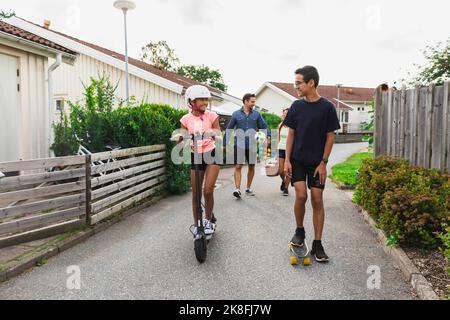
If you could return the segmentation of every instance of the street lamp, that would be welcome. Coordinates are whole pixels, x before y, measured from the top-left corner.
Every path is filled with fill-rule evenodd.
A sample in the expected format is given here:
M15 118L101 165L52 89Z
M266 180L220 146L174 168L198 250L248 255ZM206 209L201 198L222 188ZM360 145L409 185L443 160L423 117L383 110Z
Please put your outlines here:
M127 0L119 0L114 2L114 7L118 9L122 10L124 17L124 22L125 44L125 56L126 78L126 100L128 106L129 100L129 81L128 60L128 54L127 33L127 18L126 20L128 10L133 10L136 6L134 2Z

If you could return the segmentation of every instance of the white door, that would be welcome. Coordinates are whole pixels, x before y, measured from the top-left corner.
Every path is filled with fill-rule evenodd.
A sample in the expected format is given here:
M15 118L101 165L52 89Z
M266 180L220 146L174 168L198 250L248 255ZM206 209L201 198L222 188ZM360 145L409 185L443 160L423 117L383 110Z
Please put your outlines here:
M18 92L18 59L14 57L2 54L0 54L0 161L4 161L19 160L20 156L20 118Z

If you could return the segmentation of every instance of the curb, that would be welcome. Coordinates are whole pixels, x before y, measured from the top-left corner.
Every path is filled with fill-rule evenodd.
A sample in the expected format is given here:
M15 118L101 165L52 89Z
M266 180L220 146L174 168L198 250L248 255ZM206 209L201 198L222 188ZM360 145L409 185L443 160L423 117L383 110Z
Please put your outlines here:
M114 217L109 220L100 223L85 231L83 231L63 241L57 245L51 246L45 250L45 252L36 253L20 262L18 264L11 267L6 270L0 272L0 283L4 282L19 275L24 272L37 266L40 261L50 259L58 254L83 242L92 236L105 230L124 219L154 204L167 196L164 192L163 194L156 196L150 200L126 211L120 215Z
M441 300L433 290L431 285L425 277L420 272L414 264L400 247L391 247L386 245L387 238L382 230L378 229L375 222L368 212L358 205L354 204L362 215L364 219L373 229L382 245L385 252L393 258L394 262L402 272L404 276L416 292L421 300Z

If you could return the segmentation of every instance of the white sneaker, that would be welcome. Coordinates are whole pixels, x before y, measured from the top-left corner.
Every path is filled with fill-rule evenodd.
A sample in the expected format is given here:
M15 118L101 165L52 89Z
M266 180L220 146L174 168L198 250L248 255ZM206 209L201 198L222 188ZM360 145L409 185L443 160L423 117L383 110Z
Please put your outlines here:
M213 234L215 230L215 226L210 220L206 219L205 218L203 222L204 224L204 229L205 235L211 235Z
M246 195L251 196L255 196L255 194L252 189L248 188L247 190L246 188Z
M236 189L233 193L234 196L238 199L242 198L241 197L241 191L238 189Z

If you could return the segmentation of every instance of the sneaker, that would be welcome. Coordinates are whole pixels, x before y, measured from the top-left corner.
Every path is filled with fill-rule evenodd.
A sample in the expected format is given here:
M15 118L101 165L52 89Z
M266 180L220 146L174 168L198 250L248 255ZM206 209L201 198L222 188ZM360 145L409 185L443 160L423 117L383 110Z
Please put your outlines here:
M234 196L238 199L242 198L241 197L241 191L238 189L236 189L233 193Z
M288 196L289 194L289 192L287 188L283 190L283 196Z
M329 261L329 257L326 254L322 245L321 241L314 240L312 247L311 254L315 256L316 261L321 262L327 262Z
M191 228L191 231L193 235L193 239L194 243L197 239L200 239L201 235L199 234L197 230L198 230L197 226L193 225Z
M205 235L211 235L214 233L215 225L210 221L212 220L204 219L204 229Z
M209 220L214 224L216 224L217 220L213 212L211 219Z
M255 196L255 194L252 189L248 188L246 190L246 195L249 196Z
M283 180L282 181L280 186L280 190L282 193L285 189L285 184Z
M302 247L304 245L305 237L305 232L304 228L297 228L295 233L292 239L291 238L291 243L296 246Z

